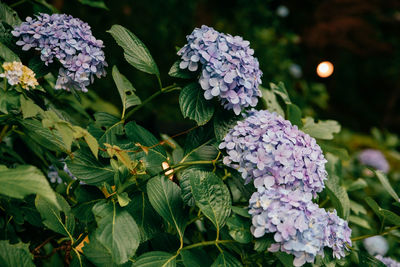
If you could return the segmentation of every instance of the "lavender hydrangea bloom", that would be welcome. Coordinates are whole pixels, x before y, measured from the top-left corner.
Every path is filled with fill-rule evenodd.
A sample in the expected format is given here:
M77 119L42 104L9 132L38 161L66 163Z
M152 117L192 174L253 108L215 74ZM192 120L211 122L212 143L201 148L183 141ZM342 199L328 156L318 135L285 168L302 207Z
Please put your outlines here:
M389 267L400 267L400 262L398 262L392 259L393 258L386 257L380 256L382 255L378 255L374 257L379 260L384 264Z
M370 166L385 173L388 173L390 168L389 164L384 156L381 151L373 149L364 149L358 156L359 161L363 164L366 165Z
M265 110L260 111L252 110L246 115L245 120L239 122L225 137L219 148L226 149L227 153L223 160L224 164L239 170L247 183L253 180L255 184L267 183L267 188L279 186L289 189L301 188L305 192L314 194L313 196L322 191L327 174L325 167L326 160L323 155L322 151L315 139L304 133L291 123L275 113L271 113Z
M344 251L348 250L346 244L352 245L350 237L351 231L346 222L337 216L335 212L327 212L311 201L312 197L311 193L305 193L298 189L292 191L279 187L272 189L259 189L252 196L249 202L250 206L249 212L252 216L252 224L251 231L256 238L261 237L267 233L274 233L274 239L276 243L272 244L268 251L275 252L280 251L295 255L294 266L301 266L307 262L314 262L316 255L323 255L323 250L325 246L332 248L333 254L336 258L344 257Z
M47 65L53 62L55 58L62 64L59 73L55 89L64 89L68 91L73 88L87 93L87 86L93 83L94 76L100 77L106 74L104 68L107 64L102 49L104 46L102 41L97 39L93 36L89 25L81 20L65 14L56 14L50 15L41 13L34 18L27 17L26 21L12 31L13 36L19 37L17 45L22 46L22 50L26 51L32 48L41 52L41 59Z
M363 245L370 255L382 255L382 256L386 254L389 248L388 243L384 237L380 236L375 236L367 238L363 241Z
M261 94L258 86L261 82L262 73L259 68L259 62L253 55L255 51L249 47L250 43L239 36L232 36L228 34L220 33L210 27L204 25L200 28L196 28L187 38L188 43L178 51L178 55L181 56L180 68L192 71L196 71L201 68L201 72L199 82L201 86L205 91L203 96L208 100L218 97L226 109L234 111L238 115L242 109L250 106L255 107Z
M226 150L228 155L224 157L224 164L239 170L247 183L252 180L257 191L249 199L249 213L252 217L251 233L257 238L261 237L267 233L274 234L275 243L268 249L273 252L280 251L295 255L294 266L301 266L307 262L313 262L317 255L323 255L323 247L330 247L333 251L333 256L337 258L344 257L349 245L351 245L351 230L348 226L347 222L337 216L336 211L328 212L311 201L317 193L322 191L327 174L325 167L326 160L323 155L321 148L317 145L315 139L304 133L277 114L266 111L251 110L245 117L244 121L239 121L235 127L230 130L219 147Z
M57 168L53 165L51 165L50 167L49 165L48 178L49 178L51 183L55 183L60 184L64 181L63 180L60 176ZM78 179L71 173L71 172L68 168L67 164L64 161L64 159L61 159L61 160L63 164L63 170L71 179L76 180ZM80 181L79 183L81 184L85 184L84 182Z

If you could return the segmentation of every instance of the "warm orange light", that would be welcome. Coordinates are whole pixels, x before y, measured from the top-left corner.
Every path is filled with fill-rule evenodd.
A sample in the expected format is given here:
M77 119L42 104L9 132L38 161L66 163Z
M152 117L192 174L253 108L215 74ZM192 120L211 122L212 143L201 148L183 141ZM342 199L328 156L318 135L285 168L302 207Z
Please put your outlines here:
M334 71L334 67L332 63L328 61L323 61L318 65L316 70L319 77L326 78L332 75L333 71Z

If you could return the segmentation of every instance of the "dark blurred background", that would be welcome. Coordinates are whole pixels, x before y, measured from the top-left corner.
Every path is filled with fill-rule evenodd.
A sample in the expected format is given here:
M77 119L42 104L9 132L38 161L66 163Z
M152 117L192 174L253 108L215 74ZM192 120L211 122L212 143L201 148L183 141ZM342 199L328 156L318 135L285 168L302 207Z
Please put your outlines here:
M394 132L400 132L400 0L306 0L302 1L244 0L217 1L213 0L132 0L104 1L109 11L84 5L76 0L53 0L49 1L62 12L78 17L90 24L95 36L105 42L106 59L109 64L109 74L113 65L117 65L121 72L128 77L137 90L137 94L143 99L158 90L157 83L153 76L137 71L124 60L122 50L106 31L114 24L123 25L137 35L148 47L159 67L164 85L174 82L167 74L170 67L178 58L176 54L177 49L186 43L185 35L192 33L193 28L205 24L223 32L241 36L250 41L264 73L262 80L265 87L271 82L284 82L294 100L303 110L306 115L312 115L319 119L336 119L345 127L356 131L367 132L374 126ZM134 119L156 132L176 133L191 126L192 122L183 119L180 113L178 103L178 91L166 96L161 97L136 114ZM90 87L102 97L119 107L119 98L110 74ZM334 74L327 78L319 78L316 73L317 64L325 60L332 62L334 66ZM45 8L27 2L16 7L22 19L33 12L45 11Z

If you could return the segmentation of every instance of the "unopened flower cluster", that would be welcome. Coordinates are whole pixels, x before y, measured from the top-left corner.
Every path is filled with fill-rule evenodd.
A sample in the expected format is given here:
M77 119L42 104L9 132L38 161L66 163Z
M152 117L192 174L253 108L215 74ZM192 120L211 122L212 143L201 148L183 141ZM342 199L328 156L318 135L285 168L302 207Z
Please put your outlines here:
M33 88L38 85L38 83L35 77L35 73L29 68L24 65L20 62L13 61L15 62L7 62L3 63L2 67L4 71L5 72L0 74L0 77L6 78L8 83L11 85L15 85L19 84L23 88L27 90L31 88Z
M378 255L374 257L379 260L384 264L389 267L400 267L400 262L398 262L389 257L384 257L380 255Z
M61 66L56 84L56 89L64 89L69 91L72 88L86 92L86 87L92 83L95 75L98 77L105 75L104 67L107 66L102 48L104 47L102 41L95 38L92 34L90 26L82 21L69 15L63 14L56 14L50 15L41 13L34 18L27 17L26 21L12 31L13 36L19 37L17 45L22 46L22 50L28 50L32 48L41 52L40 58L47 65L56 59L63 65Z
M390 168L389 164L384 156L381 151L373 149L366 149L362 151L361 152L358 156L359 161L363 164L372 167L385 173L388 173Z
M299 267L307 262L313 262L317 255L322 255L324 247L332 248L334 257L340 258L345 256L347 245L351 245L351 230L348 226L347 222L337 216L336 211L328 212L312 202L313 197L324 188L324 181L327 176L325 169L326 161L319 146L314 139L299 130L288 121L273 112L252 110L226 136L219 147L227 150L227 156L223 158L225 164L238 170L247 182L253 181L256 191L249 200L249 212L252 216L252 224L251 231L256 238L261 237L268 233L273 233L275 242L269 249L272 253L281 250L295 256L293 264Z
M209 100L214 97L218 97L226 109L234 111L238 115L242 109L250 106L255 107L261 94L261 92L258 87L261 82L262 73L259 68L259 62L253 55L255 51L249 47L250 43L239 36L232 36L228 34L220 33L210 27L204 25L200 28L196 28L187 38L188 43L177 53L181 57L180 68L192 71L201 70L199 82L204 92L205 99Z

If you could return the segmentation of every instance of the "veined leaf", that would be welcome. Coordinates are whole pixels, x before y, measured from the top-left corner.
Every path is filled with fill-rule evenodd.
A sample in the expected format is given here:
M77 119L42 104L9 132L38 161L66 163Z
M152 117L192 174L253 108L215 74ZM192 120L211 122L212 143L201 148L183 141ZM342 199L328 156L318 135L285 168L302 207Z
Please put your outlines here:
M33 257L29 250L29 244L19 243L11 245L8 240L0 240L0 265L3 267L14 267L18 266L29 267L35 267L35 264L33 262Z
M43 198L44 197L37 196L35 201L35 205L41 216L43 220L43 224L53 231L61 234L68 237L73 242L73 234L75 227L75 220L74 216L71 211L71 209L68 203L61 195L57 194L57 201L61 209L59 209L54 205ZM64 212L64 220L63 218L60 212Z
M190 176L190 181L192 193L197 205L200 209L203 214L212 222L217 229L218 232L224 226L227 219L231 212L231 199L230 195L229 190L222 180L213 173L194 169L187 170Z
M303 125L301 118L302 114L301 110L300 109L297 105L293 104L287 104L287 111L286 109L287 118L293 125L297 125L298 127L302 127Z
M21 21L16 11L15 11L11 8L5 4L0 2L0 21L4 21L5 22L11 26L16 26L22 23L21 22Z
M279 82L278 85L274 84L275 83L270 83L271 90L276 94L280 96L284 102L287 105L292 103L289 97L289 95L287 91L283 82Z
M237 259L227 252L225 251L223 251L217 258L211 266L212 267L239 267L243 266Z
M104 201L96 204L92 210L98 225L95 234L96 239L111 253L114 263L121 264L126 262L135 254L140 242L140 233L135 221L128 212L116 206L116 203L108 203Z
M20 61L19 57L10 49L7 46L0 42L0 57L4 59L4 61L9 62L17 61L18 62ZM1 2L0 4L1 6Z
M181 240L183 240L183 236L186 225L186 220L183 211L183 202L181 196L181 191L179 187L174 183L162 175L151 179L147 184L147 191L150 202L153 207L161 217L163 217L170 225L176 229Z
M240 243L246 244L251 242L253 238L252 239L252 235L250 231L251 221L248 219L243 218L234 214L232 215L234 216L229 217L227 221L227 225L229 229L229 233L231 237L235 240Z
M194 72L191 72L185 69L181 69L179 66L179 65L181 61L179 60L175 62L170 69L168 75L169 73L169 76L177 78L188 79L192 78L195 74Z
M127 29L122 26L118 25L113 25L108 32L111 34L118 44L120 46L124 49L124 54L126 61L139 70L147 73L154 74L159 78L159 71L157 66L155 62L150 53L144 44L131 32Z
M399 196L397 194L390 184L389 180L388 179L385 174L381 171L378 170L373 172L375 172L375 174L385 189L395 200L397 202L399 202L400 200Z
M36 194L47 200L57 207L59 207L56 198L56 194L50 186L45 176L41 172L40 170L33 166L24 165L13 168L7 169L4 165L0 165L0 194L15 198L22 199L28 195L32 194Z
M121 74L116 66L114 66L112 70L112 75L120 95L124 109L125 110L133 106L141 104L141 100L139 98L135 93L135 89L130 82L125 76Z
M203 125L207 123L211 119L214 112L214 107L211 101L204 98L204 92L198 83L191 83L183 88L180 94L179 98L179 102L182 114L183 114L184 118L189 118L196 121L198 125Z
M271 90L260 86L261 91L262 93L262 97L266 105L267 109L271 112L275 112L280 115L284 117L285 115L285 114L276 97L275 93Z
M309 117L307 117L303 120L304 124L301 130L306 133L315 138L329 140L334 138L333 134L338 133L340 132L341 128L340 124L336 121L333 120L319 121L315 123L313 118Z
M175 267L176 265L176 256L168 253L167 252L157 251L151 251L153 252L149 252L145 253L139 257L137 259L132 265L132 267Z

